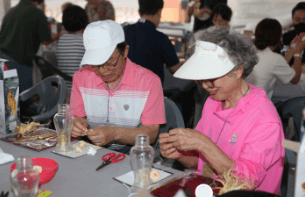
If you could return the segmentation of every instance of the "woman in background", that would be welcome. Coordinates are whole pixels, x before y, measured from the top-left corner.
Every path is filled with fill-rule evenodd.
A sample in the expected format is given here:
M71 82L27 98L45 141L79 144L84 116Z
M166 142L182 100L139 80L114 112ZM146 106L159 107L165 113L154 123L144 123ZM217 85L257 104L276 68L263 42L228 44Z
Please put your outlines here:
M280 51L280 46L282 35L282 27L280 23L275 19L266 18L261 21L257 26L255 30L255 45L258 50L259 63L255 65L252 73L248 77L248 82L258 87L262 87L264 88L269 99L271 99L276 80L279 79L283 83L290 83L296 84L299 82L302 71L301 54L305 47L305 42L301 38L297 41L296 39L292 44L296 43L296 48L291 47L285 56L285 58L279 54L274 51ZM294 55L295 59L294 63L291 68L288 63L291 59Z
M212 10L219 4L227 4L227 0L198 0L196 1L200 2L199 10L197 13L195 9L195 3L193 6L189 7L187 12L188 14L189 20L193 14L195 18L194 23L193 33L200 29L204 29L208 27L209 25L209 18L205 18L204 16L205 14L210 15L212 14Z
M218 27L225 26L229 26L229 23L231 19L232 15L232 11L230 7L229 7L225 4L218 4L213 10L211 15L209 19L209 26L220 26Z
M75 5L71 5L64 10L63 17L63 25L66 31L66 32L58 41L56 51L56 56L59 69L64 73L72 77L75 72L79 70L81 61L85 52L85 49L83 43L83 34L84 30L88 24L88 18L87 14L84 9L80 7ZM65 81L69 89L69 93L71 91L72 83L73 82Z

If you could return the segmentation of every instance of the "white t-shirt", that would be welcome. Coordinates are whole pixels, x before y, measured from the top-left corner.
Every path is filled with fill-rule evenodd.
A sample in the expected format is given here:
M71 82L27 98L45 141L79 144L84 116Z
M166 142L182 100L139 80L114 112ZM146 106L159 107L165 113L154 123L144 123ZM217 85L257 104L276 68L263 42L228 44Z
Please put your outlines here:
M262 50L258 50L257 54L259 58L259 62L255 65L251 74L247 77L248 81L247 82L256 86L257 87L262 87L264 88L269 99L271 99L276 80L278 79L283 83L289 83L295 75L295 71L289 65L284 58L284 57L279 54L273 52L267 47L266 49Z

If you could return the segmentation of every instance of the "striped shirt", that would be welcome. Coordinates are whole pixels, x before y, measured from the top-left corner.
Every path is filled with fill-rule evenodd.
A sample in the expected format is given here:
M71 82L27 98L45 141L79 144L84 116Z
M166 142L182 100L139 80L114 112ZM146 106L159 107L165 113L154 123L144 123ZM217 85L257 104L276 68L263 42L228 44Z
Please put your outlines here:
M133 63L128 58L123 76L119 83L114 90L109 90L106 83L97 75L91 66L82 67L74 76L70 102L70 111L72 115L79 117L87 117L88 124L91 128L105 126L109 126L129 128L136 128L142 125L157 125L166 123L165 114L164 98L160 78L155 74L149 70ZM108 148L116 150L116 149L122 147L114 145Z
M65 34L59 38L56 50L56 59L57 57L58 68L64 73L72 77L76 71L77 72L79 70L81 61L85 52L85 49L83 43L83 38L81 34L75 34L67 33ZM65 81L70 91L72 88L72 82Z
M75 116L82 117L86 116L88 122L91 127L104 126L113 126L129 128L138 128L141 124L146 125L162 124L166 122L165 117L165 112L163 91L159 77L149 70L133 63L128 58L124 73L121 80L114 90L109 90L106 84L95 72L91 66L87 66L79 70L73 77L73 86L71 94L70 107L70 112Z

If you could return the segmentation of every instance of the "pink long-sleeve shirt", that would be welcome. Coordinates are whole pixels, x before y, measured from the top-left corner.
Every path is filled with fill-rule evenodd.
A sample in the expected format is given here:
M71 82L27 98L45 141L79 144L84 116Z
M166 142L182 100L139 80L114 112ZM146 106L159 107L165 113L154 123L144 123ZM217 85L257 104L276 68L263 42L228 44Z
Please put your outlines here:
M273 104L267 97L263 88L257 88L249 84L253 89L250 93L240 99L236 107L222 111L222 103L211 98L208 98L204 106L202 117L197 126L196 129L210 138L224 153L235 161L234 169L241 172L248 177L255 180L256 190L279 194L283 169L283 165L285 153L285 149L281 146L284 136L282 124L279 116ZM202 166L206 166L208 163L203 155L199 153L198 169L200 174L206 174L206 169ZM224 124L223 132L221 131ZM220 140L217 141L218 135ZM232 114L227 118L230 113Z

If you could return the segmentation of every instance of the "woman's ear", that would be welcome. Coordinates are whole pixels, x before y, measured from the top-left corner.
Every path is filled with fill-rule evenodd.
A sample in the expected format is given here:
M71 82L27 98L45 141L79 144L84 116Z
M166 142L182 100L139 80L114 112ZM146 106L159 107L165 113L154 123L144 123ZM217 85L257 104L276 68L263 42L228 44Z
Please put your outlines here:
M242 76L244 70L243 67L240 67L231 72L232 77L235 77L236 79L240 79Z
M236 71L237 71L237 77L238 79L242 78L243 73L244 69L243 67L239 67Z

